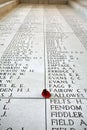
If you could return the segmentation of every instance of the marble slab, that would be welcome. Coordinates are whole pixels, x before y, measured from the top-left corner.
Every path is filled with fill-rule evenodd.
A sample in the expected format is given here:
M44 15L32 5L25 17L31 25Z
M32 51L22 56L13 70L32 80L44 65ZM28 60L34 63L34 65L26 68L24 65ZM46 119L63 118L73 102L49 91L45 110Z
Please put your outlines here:
M3 18L0 22L0 130L87 130L87 42L87 34L86 36L87 28L87 22L78 15L74 10L69 7L65 5L31 5L26 5L24 4L19 6L16 10ZM43 89L47 89L51 94L51 98L45 99L42 95Z

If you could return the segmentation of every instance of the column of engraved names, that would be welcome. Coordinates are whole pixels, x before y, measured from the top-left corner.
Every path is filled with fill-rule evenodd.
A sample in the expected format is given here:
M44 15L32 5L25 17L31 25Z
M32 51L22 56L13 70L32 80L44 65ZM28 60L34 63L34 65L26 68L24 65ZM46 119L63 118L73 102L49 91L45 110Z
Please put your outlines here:
M2 130L2 121L9 118L8 113L8 111L12 111L10 107L9 109L9 105L11 105L11 98L17 98L30 96L30 91L29 84L25 82L24 82L27 76L28 80L27 81L31 80L29 76L34 74L34 71L37 75L37 67L35 71L35 67L31 65L37 64L35 65L40 65L39 70L40 72L40 69L43 74L43 46L42 42L38 42L38 40L36 40L40 38L43 42L42 28L43 27L42 22L43 21L41 18L42 18L42 14L41 14L40 21L37 19L39 14L39 11L34 9L32 9L27 15L24 20L23 25L22 23L19 29L16 33L12 40L6 49L1 57L0 62L0 98L1 96L0 103L1 107L0 108L0 126ZM38 46L39 47L42 48L42 50L41 51L37 51ZM42 73L40 80L43 80L43 75ZM7 128L7 130L13 129L11 128ZM39 81L42 83L43 85L43 81ZM38 84L40 84L39 82L38 80ZM40 35L37 34L40 33ZM39 35L39 38L36 38L38 37ZM37 44L34 43L37 42ZM41 86L43 87L42 84ZM32 97L32 94L31 95Z
M58 9L66 21L70 26L74 32L75 34L81 42L85 49L87 50L87 23L85 19L83 18L82 20L82 17L81 17L74 11L69 8L64 7L62 10L62 8Z
M80 81L80 76L78 72L75 70L76 66L74 62L73 62L74 60L72 52L70 52L66 50L64 51L63 46L62 48L61 44L56 40L62 38L58 34L58 32L56 36L56 33L47 33L46 36L47 34L46 40L47 38L47 49L48 67L48 75L49 89L52 95L52 99L49 100L51 101L47 101L50 103L50 107L48 107L48 112L47 110L48 114L50 110L50 117L48 116L50 118L51 122L51 129L54 130L77 130L78 128L82 130L86 130L87 123L86 121L87 117L85 116L84 112L86 108L85 104L86 100L82 100L83 97L84 99L84 96L79 90L74 88L77 81ZM55 39L57 43L57 46L55 46ZM78 52L73 52L76 53Z
M0 126L1 128L2 120L6 118L7 118L7 114L9 110L9 104L11 103L11 99L8 99L13 95L12 94L13 89L14 88L10 87L10 80L12 79L12 75L16 75L15 74L14 70L11 70L15 67L12 66L12 63L10 66L11 61L10 58L7 53L6 48L9 50L10 48L9 49L9 44L14 36L16 32L20 27L20 26L24 20L24 19L28 13L29 11L29 9L27 9L23 10L25 14L22 13L21 15L20 10L17 9L17 10L9 15L9 17L7 17L1 20L0 23L0 36L1 34L0 41L0 55L1 59L0 60L0 98L1 96L0 103ZM9 98L7 99L1 99L5 97L6 96ZM5 55L6 53L7 55L7 56ZM7 47L8 45L8 49ZM16 67L14 68L16 69ZM13 84L12 86L14 86Z

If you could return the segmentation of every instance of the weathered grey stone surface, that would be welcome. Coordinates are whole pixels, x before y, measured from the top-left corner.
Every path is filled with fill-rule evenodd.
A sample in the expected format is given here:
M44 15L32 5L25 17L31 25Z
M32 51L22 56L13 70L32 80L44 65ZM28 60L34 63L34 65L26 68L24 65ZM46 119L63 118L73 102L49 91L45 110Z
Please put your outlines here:
M63 4L67 3L67 0L21 0L19 1L25 3L28 2L26 3L37 4Z
M11 10L18 5L19 1L20 0L2 0L0 4L0 17L2 17Z

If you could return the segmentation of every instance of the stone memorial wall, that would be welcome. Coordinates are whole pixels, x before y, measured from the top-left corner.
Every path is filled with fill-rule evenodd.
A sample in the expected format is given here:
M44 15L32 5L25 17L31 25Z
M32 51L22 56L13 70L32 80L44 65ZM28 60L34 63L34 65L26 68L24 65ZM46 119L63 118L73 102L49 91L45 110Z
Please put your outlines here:
M0 130L87 130L87 22L79 16L76 12L66 5L60 5L62 6L54 5L20 5L15 11L10 14L0 21ZM47 89L50 93L51 97L47 99L42 96L43 89Z

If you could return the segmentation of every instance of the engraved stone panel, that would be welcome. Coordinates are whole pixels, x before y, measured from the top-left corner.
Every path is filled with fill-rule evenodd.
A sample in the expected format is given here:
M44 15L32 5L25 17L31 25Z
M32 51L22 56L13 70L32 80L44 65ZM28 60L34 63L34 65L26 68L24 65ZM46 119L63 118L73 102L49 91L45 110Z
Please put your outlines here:
M0 130L87 130L87 22L66 5L56 6L58 5L24 5L19 6L15 11L11 13L0 21ZM42 92L46 88L52 96L48 99L43 97Z

